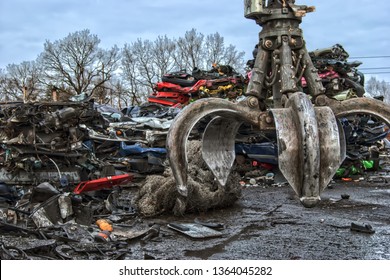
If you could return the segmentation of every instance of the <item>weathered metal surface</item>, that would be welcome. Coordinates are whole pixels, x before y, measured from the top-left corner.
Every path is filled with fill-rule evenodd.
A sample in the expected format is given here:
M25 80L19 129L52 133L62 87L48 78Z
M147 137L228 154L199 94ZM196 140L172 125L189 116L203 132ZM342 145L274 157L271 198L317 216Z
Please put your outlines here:
M50 171L44 170L46 171L39 171L29 172L22 170L18 171L18 175L16 176L8 171L4 168L0 168L0 181L10 185L17 184L28 184L35 183L37 184L45 182L53 182L60 181L61 177L65 177L69 183L74 184L80 182L80 176L76 168L72 169L68 168L69 169L64 170L59 174L57 170Z
M319 189L320 193L327 187L337 170L344 160L346 156L346 148L345 137L343 129L329 107L317 107L315 109L320 145L320 166Z
M306 95L302 93L295 93L290 97L289 102L290 107L283 109L272 109L275 120L278 142L279 160L279 168L301 200L306 207L313 207L320 199L320 195L329 183L343 161L345 157L345 143L344 134L342 128L338 123L332 111L329 107L314 107Z
M203 136L206 141L203 141L202 156L204 160L218 181L221 186L225 186L235 159L235 136L242 122L221 117L215 117L207 126Z
M365 114L377 117L388 125L390 125L390 106L378 100L369 98L354 98L343 101L337 101L330 99L325 96L322 96L317 99L322 104L330 107L334 113L336 117L340 117L345 116L357 114Z
M300 198L305 207L312 207L320 200L319 185L319 170L320 164L319 135L314 107L308 97L303 93L295 93L290 97L287 109L275 109L271 110L274 115L278 140L279 162L279 168L282 172L294 190Z
M236 104L228 101L215 98L209 98L196 101L185 108L181 111L170 128L167 138L167 148L170 165L177 184L178 192L183 196L187 197L187 167L186 144L189 135L194 126L201 119L209 115L223 117L228 119L250 123L257 127L260 127L260 112L242 104ZM234 138L233 133L229 138Z
M257 57L256 55L255 65L252 71L252 76L247 89L247 95L251 95L263 100L267 97L263 96L262 97L263 87L263 83L265 78L267 74L264 70L269 62L269 57L270 53L269 52L262 49L261 48L258 52Z

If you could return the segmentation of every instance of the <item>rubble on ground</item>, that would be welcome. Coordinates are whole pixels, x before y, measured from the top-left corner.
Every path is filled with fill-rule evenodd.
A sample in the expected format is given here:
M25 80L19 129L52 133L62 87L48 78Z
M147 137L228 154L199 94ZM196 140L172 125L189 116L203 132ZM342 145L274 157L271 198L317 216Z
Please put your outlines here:
M187 212L204 212L211 209L226 207L232 205L240 196L241 189L239 184L240 178L239 174L235 171L231 174L226 186L224 187L219 186L212 173L208 169L201 156L201 141L192 141L188 143L189 157L189 170L188 174L189 178L189 199L187 207ZM147 216L155 216L155 215L173 211L178 194L176 188L176 184L170 169L168 167L166 171L162 176L156 175L150 176L146 179L145 184L141 187L139 192L138 209L142 215Z

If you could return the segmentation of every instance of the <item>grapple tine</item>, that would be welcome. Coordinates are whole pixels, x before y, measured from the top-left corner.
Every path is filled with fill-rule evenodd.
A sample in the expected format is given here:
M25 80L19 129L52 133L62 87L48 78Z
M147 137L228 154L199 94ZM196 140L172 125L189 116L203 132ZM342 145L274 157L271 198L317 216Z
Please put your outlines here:
M208 98L204 99L198 100L184 108L179 114L170 128L168 132L166 144L168 152L168 156L170 165L177 184L178 192L183 196L187 196L188 192L187 187L187 167L186 144L189 134L197 122L206 116L210 115L223 117L233 122L243 121L259 127L259 111L251 109L244 104L238 104L217 98Z
M307 207L313 207L320 199L321 192L325 189L344 160L346 153L345 135L341 125L330 107L314 107L309 98L303 93L295 93L290 98L286 108L282 109L271 109L274 117L278 140L279 154L279 168L301 200L302 204Z
M341 165L344 160L345 160L346 156L346 149L347 151L346 144L346 139L344 130L339 120L337 118L337 125L339 130L340 144L340 159Z
M203 136L202 156L207 165L221 186L225 186L232 167L235 159L235 136L242 122L221 117L216 117L211 120L207 126Z
M306 94L298 92L291 95L289 99L289 103L285 109L271 109L274 116L277 135L279 154L279 168L301 200L302 204L306 207L314 207L320 199L319 181L320 177L319 171L320 163L319 135L317 125L316 117L313 104Z
M317 107L315 110L318 126L320 145L320 180L319 184L320 192L322 192L327 186L344 160L346 155L346 145L344 132L339 122L335 117L332 110L328 107Z
M300 194L300 189L302 174L303 170L301 164L300 141L291 109L273 109L272 111L276 128L277 141L278 145L278 161L279 169L287 180L298 196Z
M362 114L366 114L377 118L383 121L386 125L390 127L390 106L378 100L369 98L354 98L343 101L337 101L333 99L328 98L324 96L320 96L318 104L329 106L336 118L344 117L349 115ZM339 128L340 142L340 159L341 163L345 158L346 154L346 142L342 127L340 123L341 122L337 122Z
M367 98L354 98L343 101L338 101L322 96L316 99L320 99L317 103L328 106L331 108L336 118L356 114L367 114L376 117L380 119L390 127L390 106L385 103L375 99Z

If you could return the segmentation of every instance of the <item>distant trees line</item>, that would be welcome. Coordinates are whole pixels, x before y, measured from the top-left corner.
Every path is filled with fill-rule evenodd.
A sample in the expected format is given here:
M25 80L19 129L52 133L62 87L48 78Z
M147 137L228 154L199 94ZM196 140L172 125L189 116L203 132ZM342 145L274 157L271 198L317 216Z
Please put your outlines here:
M388 104L390 104L390 84L384 80L381 81L372 76L366 83L366 87L365 88L367 92L373 96L379 97L383 97L383 101Z
M0 102L21 101L42 101L53 100L53 92L59 100L65 100L72 96L83 94L91 95L100 103L113 103L117 106L122 107L142 103L148 94L152 92L154 84L159 81L164 73L186 69L189 73L196 67L202 69L210 69L212 64L231 65L238 71L244 70L244 53L237 50L235 46L231 45L226 46L223 37L218 33L207 35L198 32L194 29L186 32L183 36L176 39L169 38L165 35L157 37L154 41L138 39L134 42L127 44L120 50L116 45L109 49L99 48L100 40L97 35L92 34L88 29L72 33L62 39L52 42L48 40L44 43L44 51L33 61L25 61L19 64L10 64L4 69L0 69Z
M174 39L159 35L154 41L139 38L134 42L126 44L121 50L116 45L109 49L99 48L100 40L97 35L92 34L87 29L72 33L62 39L52 42L47 40L44 44L44 51L33 61L25 61L19 64L10 64L4 69L0 69L0 102L23 101L44 101L53 100L54 91L58 100L66 100L70 97L84 93L93 97L98 103L111 103L118 107L123 107L144 102L164 73L186 69L189 73L196 67L200 69L210 69L212 64L229 65L241 72L244 68L244 53L237 50L235 46L231 45L226 46L223 37L218 33L207 35L198 32L194 29L185 32L184 36ZM372 77L366 83L366 90L374 96L383 95L386 103L390 103L390 84Z

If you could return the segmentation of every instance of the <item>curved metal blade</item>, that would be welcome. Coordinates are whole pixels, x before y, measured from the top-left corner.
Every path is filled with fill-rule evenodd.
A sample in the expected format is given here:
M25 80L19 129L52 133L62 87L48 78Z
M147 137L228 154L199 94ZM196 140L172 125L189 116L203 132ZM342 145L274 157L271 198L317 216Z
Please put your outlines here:
M374 116L381 120L389 126L390 126L390 106L383 102L375 99L369 98L354 98L343 101L336 101L329 98L325 98L325 104L331 108L336 118L357 114L365 114L369 115ZM341 152L340 150L341 158L342 162L345 158L346 151L345 136L341 124L338 122L341 147Z
M235 159L235 137L240 126L241 126L242 122L236 120L219 117L216 117L211 120L207 126L203 136L202 157L218 181L221 186L225 186L232 167Z
M320 180L319 184L320 192L322 192L327 186L344 160L346 155L346 147L344 131L338 121L335 117L332 110L328 107L317 107L315 110L318 126L320 145Z
M300 148L300 141L296 124L293 116L292 111L289 107L288 109L271 109L274 119L276 128L278 151L278 162L279 168L282 173L296 193L298 195L300 195L301 181L303 169L301 162L302 162Z
M318 128L313 104L306 94L298 92L291 95L286 109L271 109L274 116L278 140L279 156L279 168L294 190L300 198L302 204L306 207L314 207L320 199L319 179L320 161L320 149Z
M208 98L206 99L200 99L184 108L175 119L168 132L166 144L169 162L176 181L178 192L183 196L187 196L187 182L188 178L187 171L187 165L186 144L189 134L197 122L204 117L212 114L216 116L221 116L231 120L240 120L254 125L259 127L259 111L257 110L251 109L246 106L217 98Z
M327 98L325 104L331 108L334 114L337 118L339 117L356 114L366 114L370 115L375 116L380 119L384 122L390 127L390 106L378 100L369 98L354 98L343 101L335 101L331 99Z
M337 124L339 132L340 142L340 161L341 163L345 160L346 156L346 140L345 133L343 127L338 119L337 120Z

